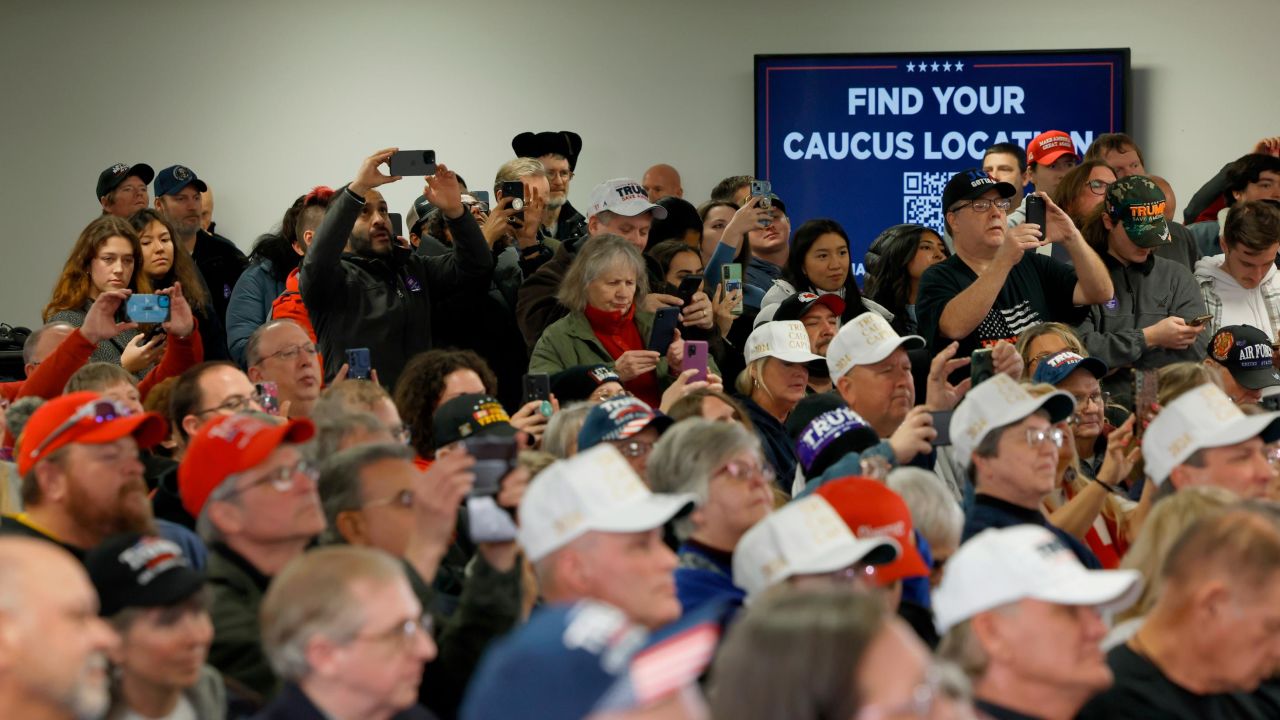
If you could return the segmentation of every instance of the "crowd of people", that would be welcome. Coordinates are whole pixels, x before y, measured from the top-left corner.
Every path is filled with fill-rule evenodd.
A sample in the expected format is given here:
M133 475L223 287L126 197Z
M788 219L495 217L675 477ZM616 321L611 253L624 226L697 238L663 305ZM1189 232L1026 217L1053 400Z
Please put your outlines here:
M595 184L580 211L567 201L584 139L566 131L522 133L484 190L438 163L401 223L382 195L397 148L372 152L345 185L307 187L246 254L215 230L211 187L189 167L116 164L99 175L93 208L23 349L23 374L0 384L0 706L7 717L151 720L464 718L813 718L1280 718L1280 139L1265 139L1209 180L1182 209L1131 136L1104 134L1082 149L1060 130L988 148L982 166L956 171L940 195L944 227L901 224L869 234L865 279L855 275L851 232L830 218L789 217L786 196L730 175L695 206L671 164Z

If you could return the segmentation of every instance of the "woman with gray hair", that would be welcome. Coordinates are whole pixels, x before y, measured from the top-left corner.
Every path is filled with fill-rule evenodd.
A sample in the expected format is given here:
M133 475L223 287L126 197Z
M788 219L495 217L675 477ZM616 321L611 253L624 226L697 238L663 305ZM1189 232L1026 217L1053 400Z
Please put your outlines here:
M662 391L682 370L684 343L677 332L664 354L647 349L655 315L638 309L648 292L646 267L640 252L626 240L617 235L598 235L584 242L560 286L558 300L570 313L548 327L534 347L528 372L553 374L578 365L605 364L615 372L627 390L653 407L660 407Z
M929 584L936 587L941 578L943 565L960 544L964 522L964 513L945 482L931 471L915 467L905 466L894 469L887 475L886 484L903 499L909 509L913 525L924 537L929 547L933 560Z
M742 536L773 509L773 469L764 461L758 439L740 424L692 418L673 425L656 444L648 460L645 479L655 493L693 494L696 498L694 511L673 520L675 533L681 543L677 551L679 563L675 573L677 595L685 614L710 601L742 602L746 593L734 584L732 574L732 554Z
M577 453L577 438L589 411L597 405L593 402L581 401L564 406L550 418L543 436L542 450L559 459L567 459Z

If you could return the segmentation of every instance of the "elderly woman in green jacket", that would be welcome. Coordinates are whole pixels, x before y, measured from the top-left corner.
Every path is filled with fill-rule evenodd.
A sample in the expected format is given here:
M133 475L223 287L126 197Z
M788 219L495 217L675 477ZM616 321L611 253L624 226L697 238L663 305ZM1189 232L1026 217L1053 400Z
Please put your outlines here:
M682 370L684 343L678 332L664 355L647 349L654 315L638 309L647 294L646 266L640 252L626 240L616 235L599 235L583 244L561 284L557 299L570 311L569 315L550 325L534 346L529 373L555 373L577 365L604 364L612 368L628 391L655 408L660 406L662 391ZM713 364L708 371L716 372Z

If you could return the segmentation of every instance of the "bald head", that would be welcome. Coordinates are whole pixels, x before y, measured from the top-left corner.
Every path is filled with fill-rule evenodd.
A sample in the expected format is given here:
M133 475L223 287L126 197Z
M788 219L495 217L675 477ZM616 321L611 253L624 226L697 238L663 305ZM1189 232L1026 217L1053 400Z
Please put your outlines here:
M679 173L675 168L667 164L658 164L649 168L643 175L642 184L648 195L650 202L656 202L663 197L671 196L679 198L683 198L683 190Z
M75 329L72 325L60 321L46 324L31 334L24 343L23 350L24 371L28 377L34 372L35 368L57 348Z
M98 616L98 598L82 566L68 552L47 541L18 537L0 537L0 706L12 717L99 717L108 705L106 653L119 642L114 632Z
M1165 217L1166 221L1174 221L1176 216L1177 201L1173 189L1165 178L1158 176L1149 176L1152 181L1156 183L1164 195L1166 200Z

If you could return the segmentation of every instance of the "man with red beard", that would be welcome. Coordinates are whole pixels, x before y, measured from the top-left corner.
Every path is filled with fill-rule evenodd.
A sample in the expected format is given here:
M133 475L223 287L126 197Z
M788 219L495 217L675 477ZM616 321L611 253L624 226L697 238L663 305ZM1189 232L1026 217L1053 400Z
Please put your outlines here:
M61 396L42 405L28 421L15 452L18 471L23 476L22 493L25 512L0 518L0 534L19 535L44 539L61 545L78 558L109 536L124 532L153 532L153 519L139 449L151 448L167 435L166 422L156 413L137 413L94 392L78 392Z
M320 360L316 346L304 329L291 320L274 320L263 325L251 335L246 346L246 359L249 379L255 383L270 382L276 385L281 409L291 418L309 417L322 389Z

